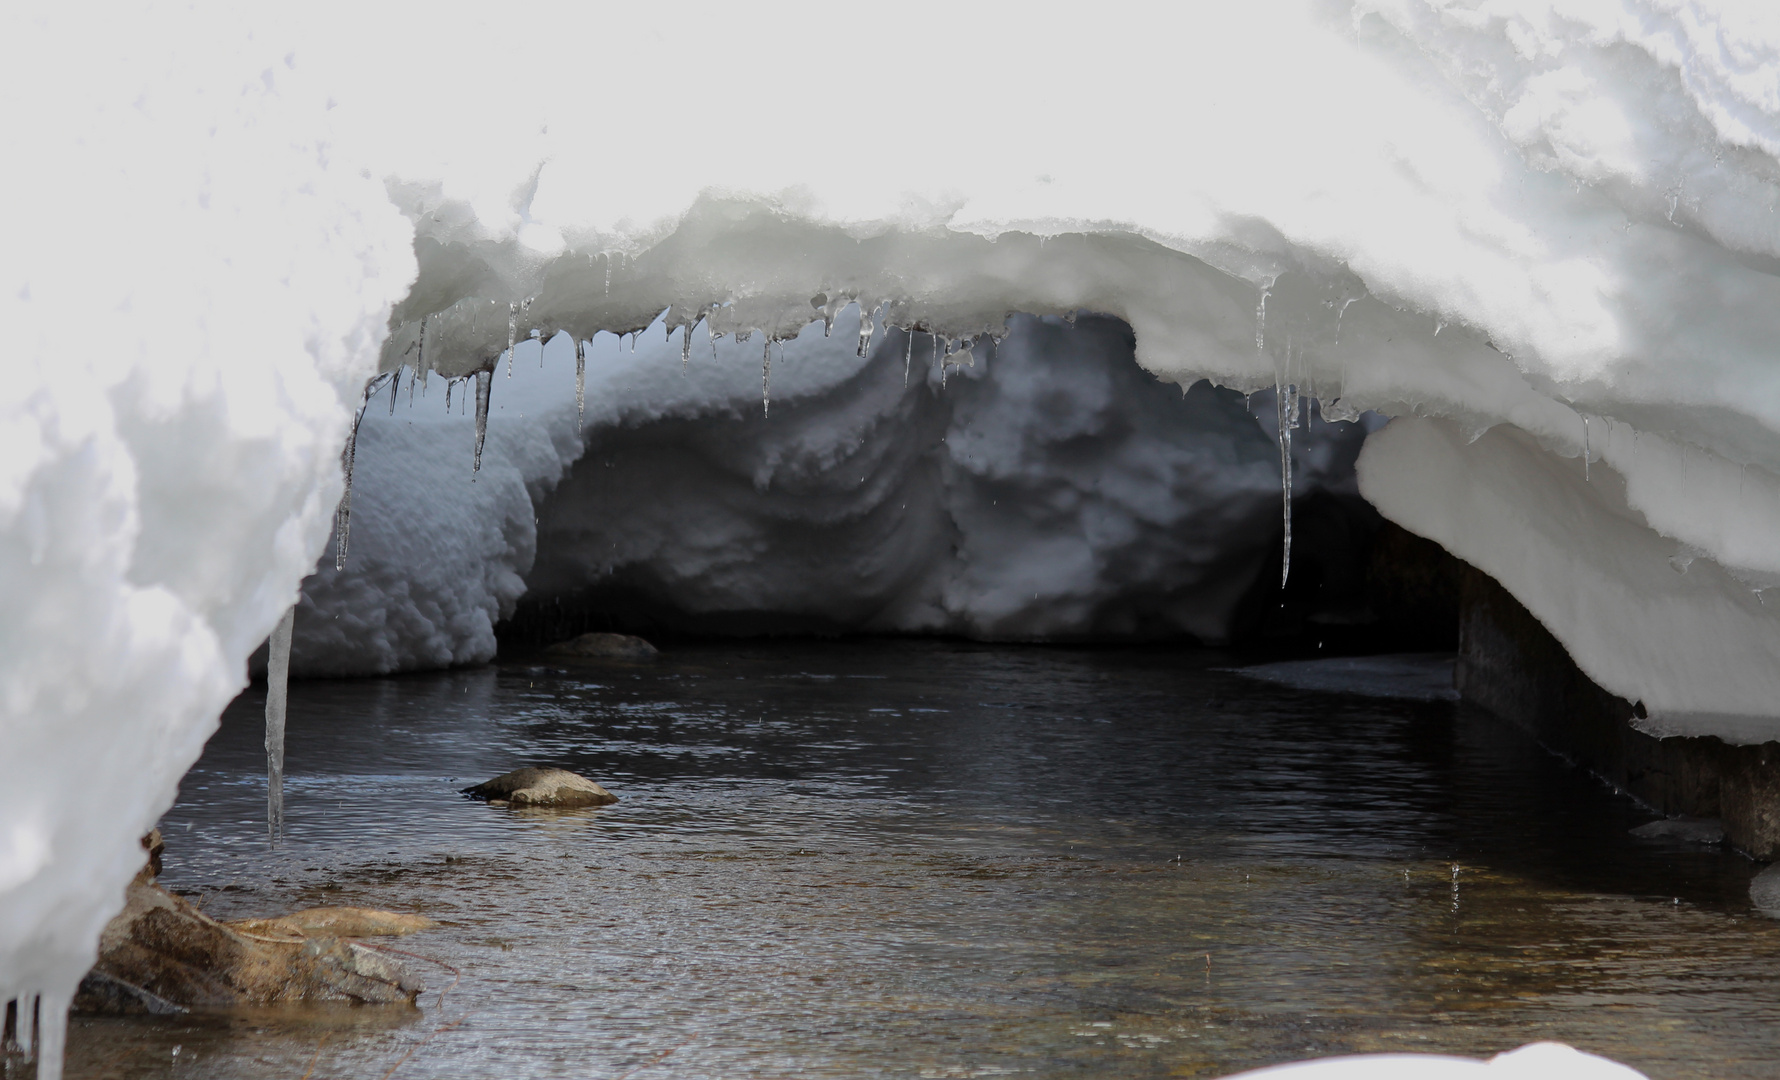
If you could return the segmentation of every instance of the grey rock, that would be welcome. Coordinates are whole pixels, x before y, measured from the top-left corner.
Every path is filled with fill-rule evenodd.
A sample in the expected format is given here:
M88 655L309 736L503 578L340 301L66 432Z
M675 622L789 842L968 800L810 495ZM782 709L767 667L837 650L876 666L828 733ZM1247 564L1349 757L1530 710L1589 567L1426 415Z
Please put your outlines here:
M1723 844L1725 837L1722 822L1717 819L1681 817L1656 821L1629 830L1631 835L1645 839L1662 839L1706 845Z
M562 808L609 805L618 801L617 797L595 782L566 770L528 767L513 771L486 782L463 790L464 794L498 804L520 807L539 807Z
M651 644L642 638L624 634L593 632L551 646L545 651L551 655L601 659L631 660L635 661L652 660L659 656L659 651Z
M1762 914L1772 918L1780 918L1780 863L1766 868L1752 879L1749 890L1751 902Z

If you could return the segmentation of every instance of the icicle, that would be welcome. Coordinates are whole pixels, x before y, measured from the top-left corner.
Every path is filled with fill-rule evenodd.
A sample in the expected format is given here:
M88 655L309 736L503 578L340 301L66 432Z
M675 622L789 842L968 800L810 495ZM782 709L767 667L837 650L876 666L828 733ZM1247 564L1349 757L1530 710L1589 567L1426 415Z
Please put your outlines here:
M509 329L507 351L508 366L507 374L510 379L513 373L514 356L517 340L517 329L520 304L516 301L510 303Z
M914 339L914 330L911 328L905 332L906 336L905 345L905 388L909 385Z
M1281 463L1283 522L1281 589L1284 589L1289 578L1292 540L1292 487L1291 432L1296 423L1298 412L1297 387L1290 382L1290 363L1291 351L1289 341L1283 364L1276 378L1276 415Z
M1584 452L1585 482L1588 482L1589 478L1591 455L1588 417L1585 413L1581 418L1583 423L1584 431Z
M604 290L605 294L609 295L611 290L613 266L613 259L612 255L608 253L605 257L605 267Z
M857 352L857 356L862 359L868 356L875 331L875 326L873 317L875 309L869 309L861 300L859 304L860 318L860 338Z
M424 350L427 316L423 315L419 332L416 359L410 381L410 405L412 409L414 392L416 383L421 383L424 387L424 381L426 369L424 361Z
M763 372L762 376L763 398L763 418L770 417L770 371L772 338L765 335L763 345Z
M447 378L447 388L445 398L445 409L448 415L451 404L452 393L456 380Z
M544 365L544 348L547 340L542 336L541 332L534 330L533 332L540 345L540 359L539 366L541 370Z
M71 1002L68 996L52 992L39 995L36 1004L36 1042L35 1051L37 1080L61 1080L64 1063L68 1012Z
M336 511L336 527L337 545L336 570L343 569L349 546L351 498L356 449L356 439L372 394L381 386L375 378L366 388L361 406L355 415L348 441L342 452L342 466L344 478L344 489L342 499Z
M689 366L691 347L691 336L693 324L689 322L683 327L682 358L682 373L686 374Z
M284 815L283 788L285 733L288 696L288 680L295 611L294 604L283 615L270 636L268 653L265 744L268 774L268 832L270 844L276 845L282 838Z
M476 372L476 399L475 438L473 471L478 473L486 434L489 404L492 381L492 371L484 370Z
M577 433L581 433L584 420L585 381L585 344L577 337L575 341L576 357L576 400L578 417L577 424Z
M1255 341L1257 350L1262 352L1265 348L1264 338L1265 330L1265 306L1271 290L1272 280L1262 287L1258 304Z

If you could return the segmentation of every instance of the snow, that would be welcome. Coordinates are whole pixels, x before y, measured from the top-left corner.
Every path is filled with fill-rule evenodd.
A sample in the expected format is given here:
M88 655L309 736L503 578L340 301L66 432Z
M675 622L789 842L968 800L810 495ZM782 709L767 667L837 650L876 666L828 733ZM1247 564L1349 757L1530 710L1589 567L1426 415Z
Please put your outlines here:
M1399 417L1361 458L1361 490L1386 512L1498 576L1609 691L1643 701L1657 730L1771 738L1774 621L1760 595L1780 571L1772 530L1780 521L1780 218L1780 11L1753 0L1290 0L1163 6L1112 2L1064 25L956 3L881 10L783 2L747 12L707 4L511 6L422 21L364 4L246 23L227 7L136 7L94 21L46 7L0 14L0 85L10 102L0 132L14 152L0 234L0 321L11 349L0 397L0 687L0 993L70 991L157 815L323 545L341 488L338 455L366 376L417 361L446 376L488 371L513 336L595 335L692 324L784 340L864 299L886 325L937 333L953 345L1004 332L1008 313L1105 312L1134 329L1138 363L1183 387L1204 378L1244 391L1295 382L1336 416L1368 408ZM446 527L462 541L450 564L380 579L366 599L410 589L410 601L362 616L386 621L381 664L477 655L477 622L509 601L529 557L523 514L571 458L553 425L502 435L497 416L474 494L439 499L440 518L374 525L376 498L354 500L354 530ZM789 361L773 372L789 424L799 395ZM453 428L434 422L436 461L462 460ZM477 567L464 596L452 596L450 567ZM383 490L438 479L419 470Z
M66 1003L144 855L137 842L169 805L224 706L243 684L246 655L265 639L319 553L339 490L338 451L347 426L344 400L373 370L384 319L413 276L408 230L375 181L328 157L325 96L284 61L287 50L224 14L179 10L84 12L8 7L0 17L0 93L14 105L0 113L0 141L12 149L0 219L0 324L9 347L0 392L0 711L0 997L43 992L47 1032L40 1074L57 1075L58 1003Z
M1421 1080L1613 1080L1646 1080L1642 1073L1609 1060L1554 1042L1540 1042L1498 1055L1488 1061L1431 1054L1386 1054L1343 1057L1276 1066L1241 1074L1229 1080Z

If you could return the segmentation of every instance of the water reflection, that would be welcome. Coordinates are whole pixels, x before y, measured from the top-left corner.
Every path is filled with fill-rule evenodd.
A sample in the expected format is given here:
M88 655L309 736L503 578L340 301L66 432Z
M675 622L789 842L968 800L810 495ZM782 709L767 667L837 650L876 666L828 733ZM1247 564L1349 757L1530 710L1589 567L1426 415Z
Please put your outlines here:
M1748 862L1719 850L1635 841L1625 831L1648 817L1499 724L1443 703L1388 702L1270 687L1210 669L1230 658L1165 651L1073 651L912 642L802 643L685 649L649 667L533 665L294 687L289 731L286 847L266 851L258 696L236 702L168 817L167 882L227 918L326 902L423 912L443 925L401 944L464 972L439 1006L449 975L429 971L424 1012L394 1018L370 1009L76 1022L70 1075L251 1077L420 1076L1207 1076L1318 1054L1407 1049L1483 1055L1539 1038L1557 1038L1663 1076L1769 1076L1780 1049L1780 929L1747 911ZM592 776L624 799L613 808L519 814L462 799L456 789L524 764L555 764Z

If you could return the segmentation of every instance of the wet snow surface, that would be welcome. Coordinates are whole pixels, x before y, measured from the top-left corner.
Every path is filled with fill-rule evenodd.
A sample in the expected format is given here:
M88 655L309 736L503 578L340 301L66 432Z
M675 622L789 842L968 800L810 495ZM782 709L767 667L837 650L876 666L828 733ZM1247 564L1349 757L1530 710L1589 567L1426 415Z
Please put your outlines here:
M286 848L267 854L260 692L235 703L167 818L167 881L222 917L270 914L313 903L365 904L427 914L442 926L396 943L462 971L426 970L425 1011L321 1010L173 1019L76 1019L69 1042L71 1076L335 1077L394 1076L1217 1076L1264 1064L1339 1053L1408 1050L1481 1056L1549 1037L1667 1076L1767 1077L1780 1053L1780 927L1748 909L1749 863L1720 849L1641 843L1626 832L1648 818L1504 726L1452 706L1296 690L1217 670L1242 662L1229 654L996 647L905 641L684 648L649 666L504 666L349 682L297 682L290 693ZM624 800L606 810L522 815L463 800L457 788L531 762L567 766L606 784Z

